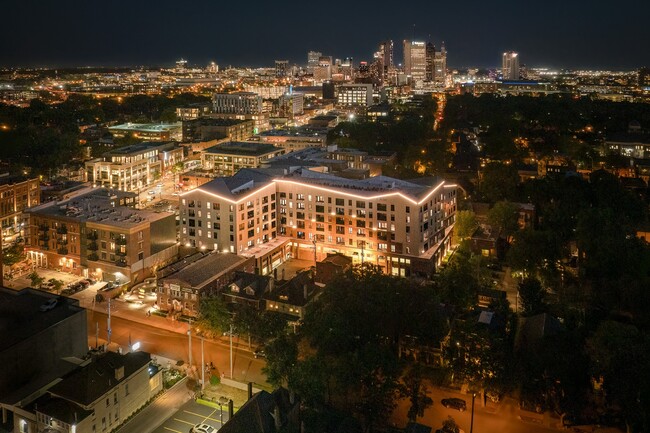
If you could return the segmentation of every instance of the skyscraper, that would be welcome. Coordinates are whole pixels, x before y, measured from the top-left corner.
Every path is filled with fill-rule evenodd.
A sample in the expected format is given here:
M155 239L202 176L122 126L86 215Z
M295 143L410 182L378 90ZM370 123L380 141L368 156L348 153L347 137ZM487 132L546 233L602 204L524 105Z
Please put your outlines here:
M310 51L307 54L307 69L308 71L313 73L314 68L318 66L319 64L319 59L322 55L322 52Z
M519 65L519 58L518 53L513 51L503 52L502 63L502 74L503 80L517 80L520 78Z
M435 46L431 41L426 44L426 82L434 82L435 70L434 62L435 54Z
M436 84L444 86L446 82L447 68L446 60L447 56L447 52L443 40L440 50L435 52L434 61L433 80Z
M415 87L422 87L422 83L425 81L426 75L426 47L424 42L404 40L404 71L406 75L411 77L411 81Z
M275 71L276 77L278 77L282 78L287 76L289 71L289 65L288 67L289 62L286 60L276 60L275 63Z
M377 51L374 55L376 66L376 74L378 79L382 82L386 80L389 74L389 70L393 67L394 62L393 53L393 40L387 40L380 43Z

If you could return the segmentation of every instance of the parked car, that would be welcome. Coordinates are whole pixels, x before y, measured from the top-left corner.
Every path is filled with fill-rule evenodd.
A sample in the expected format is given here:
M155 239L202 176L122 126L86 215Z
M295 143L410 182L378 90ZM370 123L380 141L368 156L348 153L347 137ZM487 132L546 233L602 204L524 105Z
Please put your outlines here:
M39 310L42 312L45 312L51 310L56 306L58 302L57 299L51 298L53 299L50 299L40 306Z
M217 429L207 424L198 424L196 425L190 429L190 433L216 433Z
M456 409L462 412L462 411L466 410L466 403L463 399L457 398L447 398L449 399L444 399L441 401L442 405L446 407L447 408L451 408Z
M40 289L45 290L54 290L55 286L53 282L48 281L46 282L45 282L40 285Z

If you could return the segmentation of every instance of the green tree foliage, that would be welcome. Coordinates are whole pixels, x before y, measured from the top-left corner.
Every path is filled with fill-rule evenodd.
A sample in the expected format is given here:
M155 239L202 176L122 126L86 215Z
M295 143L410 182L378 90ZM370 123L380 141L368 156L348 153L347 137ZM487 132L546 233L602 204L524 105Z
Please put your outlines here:
M199 304L199 313L197 323L196 325L213 333L220 334L230 329L230 326L232 322L232 316L223 300L219 297L201 297Z
M518 230L518 219L519 215L518 213L519 207L514 203L506 201L499 201L488 211L488 222L493 228L497 229L501 237L508 239Z
M443 299L453 305L461 309L466 309L474 305L477 299L478 290L480 289L479 278L480 265L475 264L472 260L472 255L467 244L461 244L445 268L440 273L438 280L438 284L441 290Z
M433 400L428 396L429 391L426 385L423 381L421 365L416 363L412 366L404 377L404 395L409 398L411 404L408 411L407 416L410 422L416 422L418 417L423 417L426 409L432 406Z
M479 191L484 199L490 203L494 203L505 200L513 200L516 196L519 179L518 171L514 165L493 162L486 165L483 171L479 187Z
M545 299L545 291L540 281L536 278L526 277L518 285L518 289L520 301L522 308L522 314L530 316L544 312L546 308Z
M277 387L282 386L286 386L290 379L294 382L303 384L305 380L301 371L295 370L298 358L298 341L296 335L283 334L265 346L267 362L262 371L266 374L268 382ZM314 391L309 392L302 387L297 387L305 392L303 396L308 397L312 396Z
M25 256L24 255L24 245L16 243L12 245L8 248L4 249L3 254L3 264L9 266L10 266L24 260Z
M592 362L592 372L596 378L602 377L608 403L620 407L628 425L628 431L646 431L650 426L650 340L634 326L611 321L604 321L599 327L595 333L587 342L587 346Z
M31 283L31 287L39 287L45 280L43 277L39 276L39 274L35 271L34 271L28 275L28 279L29 278Z
M456 212L456 219L454 227L455 235L461 240L465 239L471 236L474 232L478 226L475 213L470 210L462 210Z

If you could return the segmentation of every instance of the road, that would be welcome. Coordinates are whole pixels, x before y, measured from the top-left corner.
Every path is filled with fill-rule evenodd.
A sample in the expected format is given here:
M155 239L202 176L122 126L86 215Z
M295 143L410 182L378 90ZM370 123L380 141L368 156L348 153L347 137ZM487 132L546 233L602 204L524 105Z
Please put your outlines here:
M120 346L123 350L127 350L129 343L139 342L141 350L173 360L189 361L188 336L183 334L112 316L111 321L111 342ZM255 359L246 342L233 338L233 378L242 382L251 382L264 385L267 377L261 372L265 360ZM212 362L216 369L215 373L230 376L229 344L225 341L204 340L204 363ZM96 339L95 335L96 323L99 323L99 343L101 344L107 340L107 314L89 309L87 315L88 319L89 345L94 347ZM192 365L200 366L201 361L201 340L197 337L192 337Z
M478 396L475 402L474 423L472 433L544 433L557 432L556 425L559 420L550 418L548 414L542 417L532 413L521 412L515 399L506 399L498 404L488 402L484 408ZM425 411L424 417L418 418L418 422L431 427L435 430L441 428L444 420L451 416L463 431L470 432L471 405L471 395L435 388L431 389L429 395L433 400L433 405ZM401 399L393 415L393 422L399 427L405 427L406 414L410 406L410 401ZM452 397L462 398L467 404L467 410L463 412L442 406L441 399ZM524 419L520 419L522 414Z
M153 431L162 424L182 407L190 398L187 385L188 382L186 377L169 390L159 397L118 430L119 433L148 433Z

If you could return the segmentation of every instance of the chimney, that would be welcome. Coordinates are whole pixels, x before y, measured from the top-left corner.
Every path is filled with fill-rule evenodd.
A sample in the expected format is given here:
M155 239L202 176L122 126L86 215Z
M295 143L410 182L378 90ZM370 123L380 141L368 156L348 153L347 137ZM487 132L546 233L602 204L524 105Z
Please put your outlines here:
M252 382L248 382L248 399L249 401L252 397L253 393L253 384Z
M282 426L281 419L280 410L278 405L275 405L273 415L275 426L276 431L280 431L280 430Z

